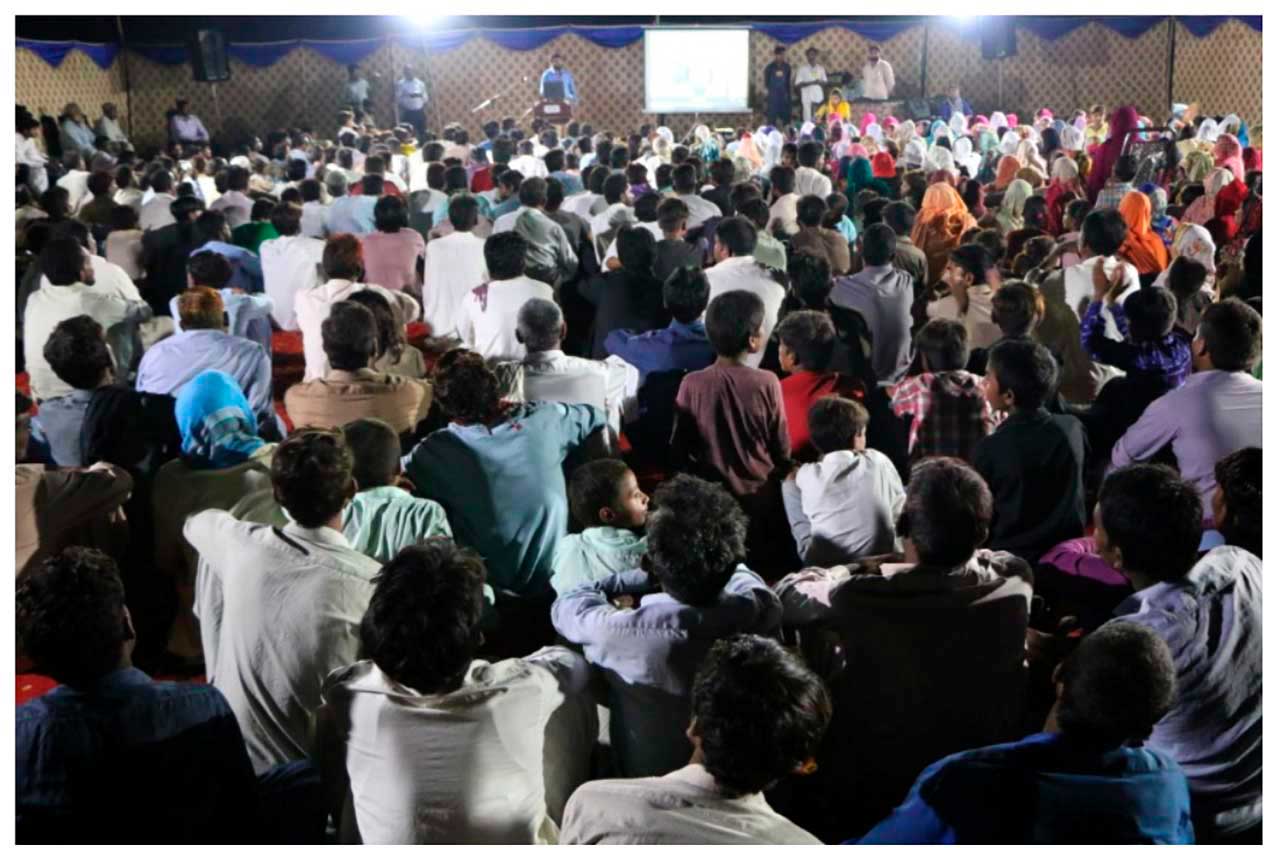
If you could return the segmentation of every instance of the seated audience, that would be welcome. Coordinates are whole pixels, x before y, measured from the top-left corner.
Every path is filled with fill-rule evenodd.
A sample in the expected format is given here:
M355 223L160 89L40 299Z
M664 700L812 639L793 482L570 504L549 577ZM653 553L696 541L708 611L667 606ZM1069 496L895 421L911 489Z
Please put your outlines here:
M399 197L384 196L377 199L374 209L375 231L358 236L363 246L365 266L365 278L374 284L384 288L416 295L420 287L427 245L419 232L408 227L408 208Z
M984 844L1072 844L1086 842L1114 844L1187 844L1193 842L1187 782L1172 756L1142 745L1173 705L1177 674L1169 648L1151 628L1123 621L1110 623L1086 638L1055 672L1057 698L1042 732L1017 741L954 754L934 763L920 775L903 804L857 842L861 844L937 844L965 842Z
M755 244L756 229L751 222L740 216L722 220L716 228L714 252L716 263L706 271L710 287L711 302L728 292L745 291L758 297L763 305L761 329L757 336L752 336L751 341L756 343L742 357L742 361L752 368L758 368L763 358L765 348L775 326L785 292L783 285L773 277L769 269L759 264L752 254Z
M914 298L914 280L910 275L893 264L896 255L897 241L894 231L884 224L876 224L865 229L862 241L863 271L837 279L829 296L829 304L855 311L864 319L872 346L870 360L875 377L880 384L893 384L904 377L912 362L912 309Z
M1044 306L1043 299L1037 287L1025 283L1009 282L997 289L991 299L991 320L1001 334L998 341L1032 339L1035 328L1042 322ZM986 373L986 363L992 346L970 349L966 367L968 372L982 376Z
M967 350L989 347L1001 338L999 328L991 321L993 288L990 282L994 266L991 256L985 248L977 244L965 244L953 250L949 255L944 275L949 294L927 305L928 318L937 318L962 323L966 330Z
M1178 388L1190 374L1191 351L1189 341L1174 331L1177 309L1176 299L1168 289L1155 286L1148 287L1137 292L1122 305L1115 301L1115 286L1102 274L1095 275L1093 300L1081 323L1081 344L1094 360L1120 369L1130 375L1148 375L1168 388ZM1107 337L1103 310L1110 311L1115 326L1126 340L1118 342Z
M480 647L485 569L477 554L444 538L405 548L377 573L360 628L364 658L334 672L322 685L324 705L319 714L320 758L328 796L348 795L340 827L343 840L368 844L445 842L464 843L544 843L558 841L557 822L571 793L586 777L598 723L590 695L588 663L566 647L548 647L526 657L491 662L474 658Z
M991 348L983 392L993 412L1006 416L994 432L978 443L972 462L989 486L996 506L989 541L995 549L1007 551L1034 563L1056 543L1081 536L1087 519L1083 475L1087 447L1084 429L1074 416L1049 413L1045 407L1057 384L1057 364L1047 349L1035 341L1004 341Z
M449 216L454 232L441 238L431 240L427 246L423 285L421 289L423 316L434 336L456 336L458 315L463 301L469 292L489 279L487 265L484 255L485 240L471 232L478 221L478 203L468 194L453 199L449 206ZM332 280L335 276L326 269L327 274Z
M789 526L794 535L800 559L807 565L826 565L857 561L866 556L890 554L895 543L894 528L904 502L904 489L896 468L882 452L866 448L865 432L870 416L857 401L835 396L817 398L810 408L808 419L811 442L821 459L796 467L781 485Z
M799 460L816 458L817 454L810 440L808 419L810 410L817 399L829 395L847 397L863 402L865 395L865 385L858 379L829 370L834 354L836 337L834 326L824 312L806 309L789 313L777 326L779 362L782 371L788 374L780 383L792 457Z
M585 464L576 470L567 489L573 519L581 528L579 533L568 534L558 545L551 581L554 590L560 595L578 586L596 582L620 572L640 567L647 550L644 532L650 497L640 490L635 473L622 461L614 459L598 459Z
M657 246L651 232L644 228L623 226L617 230L614 242L619 251L617 268L599 276L588 277L579 283L578 292L597 308L592 323L591 357L595 359L604 358L610 353L604 342L612 332L627 331L638 333L661 328L667 323L663 302L662 284L654 270Z
M811 773L816 769L815 750L823 739L833 711L826 686L795 655L771 639L755 636L739 636L715 642L700 665L692 692L687 740L694 750L688 764L668 774L637 779L593 781L580 786L567 805L560 835L563 844L621 844L740 843L802 844L819 842L813 836L773 810L761 793L786 776Z
M1264 455L1260 448L1243 448L1218 461L1215 469L1216 489L1213 495L1213 518L1221 543L1242 548L1260 558L1264 542L1261 527L1261 483Z
M894 415L907 420L909 460L915 461L928 456L946 456L969 460L980 442L996 429L995 417L985 395L984 378L964 370L966 362L967 334L963 323L944 319L932 319L917 334L916 347L921 367L921 374L905 378L894 387L891 394L891 409Z
M320 324L323 347L330 366L328 376L292 385L285 394L286 410L296 427L337 427L364 417L375 417L385 421L401 434L409 434L429 413L433 392L429 381L380 373L369 366L379 357L377 323L372 312L360 303L342 301L333 304L328 317Z
M825 200L813 194L799 198L796 208L799 231L791 237L790 244L796 253L809 253L819 256L828 262L832 276L841 276L849 273L851 269L850 251L846 239L836 231L822 226L826 210Z
M915 225L917 212L912 205L904 201L899 201L888 204L883 210L883 222L895 232L897 238L895 255L892 261L894 267L907 273L913 278L916 297L926 290L934 281L930 281L927 257L925 252L913 242L910 235Z
M484 252L489 280L469 291L462 300L456 320L456 330L463 344L487 359L522 359L526 353L525 347L516 338L517 315L522 305L532 298L552 299L554 290L552 286L526 276L528 244L524 237L515 232L494 234L484 242Z
M116 384L114 364L102 326L87 314L60 321L45 343L43 350L45 360L55 376L72 388L68 394L43 401L34 420L39 442L46 446L54 465L74 469L84 465L81 439L85 416L98 389Z
M637 333L624 329L613 330L605 339L605 346L608 353L625 361L638 370L642 383L649 374L679 369L687 372L705 368L715 360L715 353L707 337L702 316L710 296L708 277L700 268L682 267L671 274L662 284L663 306L672 320L666 328Z
M780 604L762 580L744 566L746 520L735 500L718 486L681 474L659 488L646 527L648 552L642 568L626 571L568 590L552 606L552 622L559 636L581 647L588 660L601 671L610 687L612 741L618 774L629 777L660 775L685 766L691 757L687 733L690 723L689 693L702 656L716 639L739 632L772 633L780 625Z
M289 331L299 329L295 303L298 293L320 286L320 264L326 241L301 234L301 207L294 204L282 203L272 212L271 220L278 236L262 243L259 248L260 259L263 275L263 288L273 301L273 317L282 330ZM327 268L326 279L333 279Z
M391 291L367 287L349 294L346 300L365 306L373 314L378 332L377 355L369 367L384 374L412 378L423 378L426 373L425 359L420 349L407 341L407 328L396 305L409 296L394 292L398 299L394 300L389 297Z
M527 275L533 279L544 281L554 286L559 286L573 276L578 267L578 258L572 249L565 230L545 213L544 209L547 193L547 185L542 178L532 178L523 182L520 194L522 209L513 226L513 232L523 239L526 245L525 267Z
M207 251L189 256L187 263L188 288L204 286L218 291L224 307L228 334L254 341L270 354L272 347L272 299L265 292L249 293L231 286L233 271L231 264L221 255ZM184 291L170 299L169 309L177 334L183 330L179 314L179 298Z

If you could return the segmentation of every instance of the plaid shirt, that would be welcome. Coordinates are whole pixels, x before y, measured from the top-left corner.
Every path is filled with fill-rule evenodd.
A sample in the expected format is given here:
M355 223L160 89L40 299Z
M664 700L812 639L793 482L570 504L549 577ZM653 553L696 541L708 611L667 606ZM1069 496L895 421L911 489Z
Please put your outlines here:
M1124 183L1108 182L1099 192L1094 209L1118 209L1124 195L1133 190L1133 184L1129 182Z
M982 389L983 377L961 370L922 374L904 379L896 385L891 400L892 412L899 417L911 417L909 428L909 457L912 462L928 456L948 456L970 461L977 444L994 430L997 422Z

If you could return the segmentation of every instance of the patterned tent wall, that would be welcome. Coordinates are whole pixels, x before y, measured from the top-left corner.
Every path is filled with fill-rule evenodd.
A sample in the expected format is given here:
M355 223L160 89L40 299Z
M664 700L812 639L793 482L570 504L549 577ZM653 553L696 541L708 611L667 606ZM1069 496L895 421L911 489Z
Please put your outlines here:
M1262 100L1261 93L1261 34L1240 21L1233 20L1223 24L1205 38L1195 39L1182 26L1178 25L1175 59L1174 99L1178 102L1198 101L1205 113L1212 114L1234 112L1253 125L1261 123Z
M391 42L359 62L368 75L380 74L374 93L379 113L389 112L391 83L405 64L414 64L433 89L431 123L459 121L474 131L485 119L524 115L534 102L539 76L553 52L561 52L578 80L583 120L624 133L656 117L643 114L643 41L618 49L602 48L578 35L565 34L533 51L513 51L477 37L443 54L429 54ZM263 68L230 60L233 80L218 85L219 110L227 127L220 125L209 84L192 82L190 65L165 66L128 54L135 139L141 144L162 142L165 114L177 96L185 96L213 133L251 128L258 131L301 122L330 133L346 79L346 68L304 47ZM1152 118L1166 114L1168 26L1161 22L1135 40L1096 24L1085 25L1052 42L1018 29L1018 55L1002 61L1004 109L1026 115L1045 105L1061 113L1093 103L1134 102ZM1261 86L1260 34L1241 22L1229 21L1201 40L1177 25L1175 98L1200 100L1208 111L1236 111L1252 123L1260 121ZM104 72L79 52L71 52L59 68L51 68L27 50L17 49L17 101L55 115L68 100L76 100L95 118L102 102L111 100L126 109L121 58ZM979 112L997 108L997 62L982 59L977 41L949 25L929 25L926 94L943 93L956 81ZM857 69L863 61L867 40L845 28L828 28L789 47L789 60L797 66L809 46L817 46L828 69ZM921 87L922 27L914 27L882 44L896 71L898 97L917 96ZM763 115L762 71L778 42L762 33L752 31L750 65L754 118ZM718 126L742 126L752 122L751 114L707 114L704 119ZM696 120L695 115L670 115L666 123L681 134ZM479 115L470 114L475 104L505 90L505 96Z

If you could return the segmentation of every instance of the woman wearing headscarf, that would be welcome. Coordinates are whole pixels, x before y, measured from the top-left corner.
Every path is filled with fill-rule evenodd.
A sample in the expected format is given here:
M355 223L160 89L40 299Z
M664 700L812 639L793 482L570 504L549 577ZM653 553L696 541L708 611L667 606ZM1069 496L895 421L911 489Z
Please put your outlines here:
M1192 182L1202 182L1216 166L1210 154L1201 150L1195 150L1186 155L1181 165L1184 171L1186 179Z
M1126 193L1122 199L1118 210L1127 228L1125 240L1119 251L1119 256L1134 266L1141 277L1155 276L1166 268L1169 262L1168 252L1160 237L1153 232L1151 224L1152 217L1150 200L1145 194L1134 190Z
M863 114L858 128L859 128L861 134L865 134L867 131L869 126L877 123L877 118L875 114L871 112Z
M1163 241L1170 248L1177 224L1176 220L1167 214L1168 197L1165 189L1153 183L1145 183L1140 189L1150 200L1152 213L1151 222L1152 229Z
M1137 126L1137 110L1131 106L1120 106L1112 115L1110 121L1110 133L1107 139L1099 145L1093 154L1092 167L1086 186L1086 193L1089 200L1095 203L1098 194L1112 175L1115 163L1124 152L1129 133Z
M1040 132L1040 140L1039 151L1046 163L1061 147L1061 136L1058 129L1051 127L1047 127Z
M1012 155L1006 155L1001 158L998 164L995 178L988 188L990 192L1005 191L1017 175L1022 166L1018 158Z
M693 129L694 147L695 152L704 163L710 163L716 161L719 157L719 147L710 130L705 124L699 124Z
M1048 208L1051 233L1056 237L1063 233L1063 221L1066 206L1072 201L1085 196L1076 162L1065 155L1054 160L1052 168L1051 181L1045 193L1045 197Z
M924 158L924 168L928 173L941 170L950 171L954 176L958 173L953 155L950 149L937 145L931 145Z
M927 146L924 140L919 137L914 137L907 142L902 149L900 163L907 169L919 169L923 167Z
M1045 174L1031 166L1025 166L1018 171L1015 178L1025 180L1032 186L1033 190L1041 189L1045 182Z
M1011 129L1017 128L1019 124L1019 119L1015 113L1006 113L1005 118L1007 126Z
M819 108L816 113L816 118L819 123L826 123L831 116L835 116L840 120L850 120L850 104L844 98L841 89L833 88L829 94L828 101Z
M1003 236L1024 227L1023 209L1026 201L1033 193L1033 186L1027 181L1016 177L1007 187L1001 203L995 215L996 221Z
M1222 134L1218 138L1213 149L1214 163L1216 167L1228 169L1237 180L1245 180L1245 173L1242 155L1242 146L1236 137L1228 134Z
M1245 173L1261 170L1261 155L1259 149L1252 147L1248 147L1243 150L1242 159Z
M1218 193L1235 179L1228 169L1217 168L1203 179L1204 194L1189 205L1181 217L1182 223L1188 223L1204 225L1215 215L1215 203Z
M967 208L961 196L950 183L939 183L928 187L915 221L911 237L914 243L927 255L928 279L932 286L940 280L946 267L950 253L959 245L965 232L977 226L977 221Z
M875 179L869 159L862 157L853 157L848 168L846 193L849 203L849 208L854 216L859 216L862 211L857 200L858 193L867 189L875 192L884 197L891 197L891 188L885 180Z
M763 160L753 136L748 132L743 134L737 150L737 156L743 159L749 164L749 168L756 172L762 168Z
M959 112L955 112L949 119L948 126L953 139L966 135L968 128L965 116Z
M1216 245L1222 247L1229 244L1239 232L1238 214L1249 193L1245 183L1235 178L1215 195L1213 217L1207 222L1206 227Z
M1201 122L1194 140L1213 146L1220 133L1219 129L1219 125L1214 118L1208 117Z
M257 421L247 399L234 379L223 371L204 371L185 385L176 396L175 415L181 438L181 457L164 464L155 476L153 495L155 534L155 560L159 568L175 580L181 605L167 649L182 658L198 656L198 626L192 615L193 583L197 568L197 555L183 538L184 519L207 508L230 509L249 493L270 487L270 465L275 446L266 444L258 435Z
M973 179L977 176L982 156L975 152L973 140L966 134L954 140L952 152L954 161L957 166L965 168L969 178Z
M1066 151L1072 153L1082 151L1084 147L1084 131L1072 124L1063 128L1060 135L1060 146Z
M986 213L986 208L984 202L985 195L982 183L977 179L969 179L961 189L962 199L968 211L977 219L981 219Z
M1182 223L1177 226L1170 251L1170 256L1173 261L1182 256L1197 262L1207 270L1205 287L1209 292L1214 290L1214 283L1216 272L1215 256L1216 252L1216 244L1211 234L1205 227L1196 224ZM1171 263L1156 279L1154 285L1166 286L1167 277L1171 267Z

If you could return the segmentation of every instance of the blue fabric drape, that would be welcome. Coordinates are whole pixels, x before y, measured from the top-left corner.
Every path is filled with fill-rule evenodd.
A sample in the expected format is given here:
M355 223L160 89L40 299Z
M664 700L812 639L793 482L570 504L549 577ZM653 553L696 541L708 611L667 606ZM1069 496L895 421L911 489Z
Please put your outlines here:
M752 29L769 36L784 44L792 44L830 28L842 28L847 29L865 38L876 41L886 41L922 24L922 19L907 19L895 21L857 21L837 20L808 23L756 23L751 25Z
M1179 16L1178 20L1190 34L1198 38L1202 38L1211 34L1222 24L1235 19L1247 24L1257 31L1261 31L1264 20L1261 16Z
M268 67L279 61L300 45L298 40L262 43L229 43L226 47L227 54L233 59L255 67Z
M319 41L303 40L301 45L316 52L324 57L340 64L347 65L360 62L386 44L386 38L375 38L353 41Z
M118 51L118 45L109 43L92 43L73 41L42 41L26 39L16 39L16 46L32 51L52 67L59 67L71 50L76 49L88 56L99 68L106 69L111 65Z
M128 49L136 53L143 58L164 65L180 65L189 61L188 49L183 45L151 45L129 44Z

